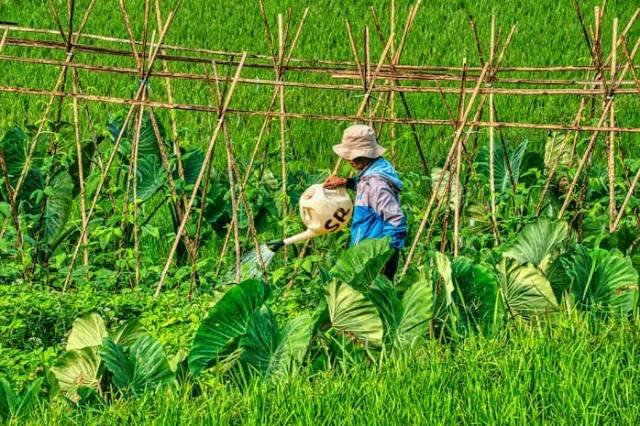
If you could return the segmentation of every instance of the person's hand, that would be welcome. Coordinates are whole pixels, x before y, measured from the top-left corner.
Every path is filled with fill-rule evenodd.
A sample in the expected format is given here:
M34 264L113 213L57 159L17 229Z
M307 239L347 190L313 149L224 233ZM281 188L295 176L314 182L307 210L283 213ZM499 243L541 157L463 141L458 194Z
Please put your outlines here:
M347 179L337 176L332 175L327 178L323 183L323 187L329 189L333 189L344 186L347 184Z

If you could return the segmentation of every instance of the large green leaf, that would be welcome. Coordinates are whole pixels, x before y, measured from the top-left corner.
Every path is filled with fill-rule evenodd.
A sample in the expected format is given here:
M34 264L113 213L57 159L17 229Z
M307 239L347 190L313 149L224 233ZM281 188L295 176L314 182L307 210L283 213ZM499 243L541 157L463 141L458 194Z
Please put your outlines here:
M72 208L74 184L71 178L67 172L62 172L55 175L51 180L49 189L51 194L47 197L44 215L44 227L43 238L46 243L51 245L57 240L64 230Z
M8 419L13 416L13 408L17 403L18 398L11 386L5 378L0 378L0 419Z
M553 221L543 218L536 222L528 225L519 233L512 246L502 254L504 256L515 260L521 264L531 263L544 273L546 273L557 251L558 246L564 241L567 236L568 224L563 221Z
M207 316L201 323L194 339L189 354L189 368L196 376L210 364L215 362L223 350L231 343L245 334L247 330L254 313L261 307L266 300L268 295L267 287L261 280L247 280L233 287L212 307Z
M389 351L400 350L411 346L420 336L425 336L429 326L428 322L433 316L433 289L429 279L419 279L408 288L401 299L392 284L386 277L381 275L375 281L369 292L368 296L377 307L384 325L384 342Z
M557 163L559 167L569 167L570 165L572 146L571 139L572 137L570 133L562 135L555 132L549 137L548 137L545 145L544 160L545 169L547 173L550 171L553 166Z
M11 386L4 378L0 378L0 419L15 419L28 412L31 407L37 402L38 396L44 379L42 377L34 380L25 385L20 394L16 394L13 390Z
M373 303L369 300L360 292L348 285L334 280L328 285L326 297L330 321L332 326L346 335L351 338L355 338L368 347L378 348L382 346L383 330L383 325L377 310Z
M578 245L573 256L561 258L564 268L571 281L571 291L576 301L584 306L599 305L625 313L630 311L633 307L634 298L638 291L638 273L633 266L630 258L623 256L621 252L616 249L609 251L598 248L589 250L583 246Z
M156 157L160 158L160 152L158 142L151 118L150 114L154 112L145 111L140 133L140 137L138 147L138 154L139 158ZM160 136L166 147L167 144L165 130L160 120L155 116Z
M6 165L10 181L12 185L15 185L24 165L26 157L25 145L27 138L26 134L18 127L14 127L5 134L0 144L0 149L2 152Z
M454 298L461 309L461 320L468 325L488 331L504 314L503 307L500 300L498 279L491 268L483 264L476 263L466 257L457 257L452 262L452 276L457 290L454 294Z
M444 286L444 294L447 307L452 304L452 295L454 291L454 286L453 282L452 273L451 263L449 259L443 254L439 252L435 252L435 258L437 270L443 282Z
M526 139L512 151L510 150L504 151L501 144L496 143L494 150L495 161L494 164L494 177L495 187L497 192L503 192L512 186L511 177L517 185L520 176L522 163L527 149L528 142ZM479 151L476 159L477 169L477 173L484 175L488 180L490 175L489 170L489 150L486 148ZM513 175L510 176L508 164Z
M275 315L267 307L255 313L246 334L241 338L239 344L243 351L241 360L259 373L263 378L268 379L278 376L283 377L292 374L302 362L310 342L313 321L309 315L305 315L292 319L283 330L279 329Z
M201 168L204 161L204 152L200 149L197 148L189 151L182 155L182 160L184 175L184 181L188 184L194 184L199 174ZM176 167L173 173L174 179L178 179L179 175L177 167Z
M520 265L515 261L507 259L503 259L498 266L498 272L500 283L501 292L508 312L512 317L521 316L525 318L530 318L535 316L545 314L557 310L558 304L549 282L545 276L536 268L532 264Z
M145 391L168 385L175 380L175 375L170 367L161 344L150 336L145 334L136 340L134 344L128 349L116 344L110 336L106 338L101 348L101 355L105 365L113 374L113 381L120 390L139 395Z
M108 334L103 318L98 313L91 313L76 319L73 323L71 332L68 339L66 347L67 351L100 346L103 340Z
M398 294L392 283L383 275L379 275L374 281L367 293L368 298L373 302L377 309L381 318L384 330L384 345L391 351L395 345L399 327L402 318L403 310L403 306Z
M30 168L27 173L26 177L22 186L19 191L18 197L23 210L28 214L39 215L41 211L41 203L36 201L36 200L32 195L37 191L43 191L45 188L45 177L38 168Z
M389 238L382 239L371 239L365 240L356 245L349 248L338 259L330 272L332 276L342 282L361 289L367 288L373 281L380 272L392 254L389 244Z
M132 345L141 336L146 334L146 332L140 323L138 319L130 319L123 324L113 332L109 333L109 335L115 343L124 347L128 347Z
M165 184L167 180L167 175L159 156L149 155L148 156L139 158L137 168L137 195L139 200L145 201L157 193Z
M441 183L438 189L437 197L438 201L448 192L449 206L453 209L455 205L455 201L456 197L460 197L460 186L458 181L452 181L451 173L448 170L444 175ZM438 182L442 173L442 169L438 167L432 168L431 175L431 182L434 187ZM447 192L447 185L451 186Z
M82 349L67 351L55 364L51 369L58 382L61 392L75 391L78 387L83 386L95 389L98 389L99 383L99 372L100 362L99 347L86 347Z
M85 180L84 184L86 185L86 181L91 172L92 158L95 152L95 149L97 145L97 141L86 141L81 148L82 163L83 177ZM69 174L74 184L73 196L75 197L79 194L80 190L79 168L77 158L77 151L75 155L72 159L69 169Z
M421 278L412 285L404 294L402 298L402 311L395 338L396 346L402 348L410 346L419 338L426 335L429 326L428 321L433 318L433 289L430 280L426 278Z

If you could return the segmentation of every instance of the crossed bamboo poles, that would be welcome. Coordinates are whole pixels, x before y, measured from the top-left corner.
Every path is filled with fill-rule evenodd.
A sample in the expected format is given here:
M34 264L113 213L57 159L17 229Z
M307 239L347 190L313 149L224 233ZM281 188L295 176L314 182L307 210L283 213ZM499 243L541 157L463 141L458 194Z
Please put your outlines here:
M615 197L615 133L640 131L636 129L616 127L614 95L640 93L640 86L633 60L638 50L638 42L629 52L625 38L638 15L638 10L621 34L617 34L617 19L614 25L612 52L606 60L601 58L602 8L596 10L596 27L592 37L582 24L592 58L592 67L555 67L562 70L585 71L594 70L594 78L585 80L583 89L503 89L493 86L497 82L526 82L526 79L504 79L496 76L513 31L509 35L497 62L495 52L495 22L492 23L490 57L485 64L480 48L482 67L420 67L399 65L399 60L406 37L417 12L420 2L411 7L400 43L396 48L394 37L395 23L395 6L388 41L373 74L371 65L369 31L365 29L364 60L360 62L349 22L347 28L355 62L316 61L324 66L314 69L291 56L307 14L306 9L287 56L284 51L292 13L278 16L278 45L276 50L262 4L261 9L272 56L243 54L240 61L234 60L235 53L226 61L210 61L214 76L169 72L168 63L176 59L166 52L177 47L163 44L164 37L180 4L171 13L165 25L161 26L159 2L155 1L158 26L162 30L156 42L155 34L148 40L150 1L145 0L145 21L142 43L135 39L123 0L118 1L127 32L128 39L107 38L129 43L136 67L132 69L102 67L75 63L72 56L75 49L88 49L78 42L96 0L92 0L77 31L73 30L73 1L69 1L69 28L66 33L52 1L52 10L68 56L64 62L48 60L40 62L61 66L61 71L53 91L0 87L1 91L47 95L49 100L37 133L31 143L26 163L15 188L6 188L19 237L17 243L21 246L16 200L41 132L52 109L54 98L72 97L76 151L81 162L81 152L78 101L92 101L120 103L131 107L114 144L115 148L105 165L99 156L101 179L88 211L84 191L84 171L80 168L82 233L75 247L64 287L66 291L80 248L83 248L83 262L87 263L88 230L89 222L124 132L132 117L134 122L133 155L129 168L127 183L133 191L133 231L136 260L136 284L139 280L139 246L137 200L137 153L144 110L148 108L172 195L176 202L180 226L156 290L156 296L162 288L179 241L184 241L192 261L192 283L196 281L197 248L202 219L201 207L195 241L184 234L184 228L194 204L195 191L188 201L185 194L178 195L153 109L160 108L192 110L217 113L218 120L195 192L204 178L205 201L215 140L221 128L225 140L229 185L232 196L233 216L223 248L221 260L233 232L236 261L236 277L239 277L239 238L237 211L241 203L250 219L250 234L259 249L251 212L244 192L263 139L273 119L277 117L280 123L280 155L282 186L282 213L286 214L286 120L290 118L362 121L383 125L410 124L419 154L421 150L415 124L455 125L454 140L403 269L408 269L436 199L438 212L445 199L450 198L452 181L459 183L463 152L467 152L467 164L471 164L467 146L471 129L489 127L491 186L489 208L494 236L498 239L493 172L495 131L505 127L574 130L574 147L579 131L593 132L559 215L563 215L577 187L581 173L589 169L598 134L605 131L608 135L607 158L610 200L609 209L611 233L617 229L640 178L640 170L632 180L628 177L629 189L621 206L617 209ZM555 94L566 93L592 96L599 93L605 98L602 115L596 126L581 124L586 104L584 97L573 125L544 125L498 122L493 95L502 94ZM358 86L310 84L285 81L285 70L297 69L328 73L337 78L354 78L349 64L355 64L355 78L360 80L364 98L355 116L318 116L288 112L285 107L284 88L290 86L323 89L350 90ZM270 60L276 79L259 83L275 87L268 111L240 111L229 108L230 97L236 85L256 81L240 77L242 67L270 66L247 62L248 57L253 59ZM139 89L132 100L82 94L77 69L104 72L138 73L142 79ZM238 170L225 122L226 113L233 113L264 116L264 120L244 178ZM204 79L215 84L215 105L204 107L176 104L172 98L171 79L176 78ZM403 94L412 92L440 93L450 120L413 119ZM165 80L168 102L149 100L147 80L154 75ZM454 221L454 253L458 252L458 237L462 207L459 194L455 190ZM175 116L170 114L179 177L183 176ZM402 99L408 118L396 118L394 105L396 91ZM218 74L217 65L236 66L236 74L233 81ZM401 84L408 79L434 81L436 87L413 87ZM445 93L457 93L460 98L457 113L446 103ZM381 116L375 116L383 101L381 96L374 108L370 101L374 93L387 95ZM457 81L461 81L460 89L438 86L439 81ZM541 196L541 207L556 167L554 163ZM628 60L621 71L616 53L620 47ZM66 91L64 86L68 69L72 69L72 92ZM459 77L427 74L434 71L461 72ZM480 120L488 96L490 121ZM376 13L372 10L378 37L385 44ZM163 71L152 71L155 59L162 59ZM5 28L0 44L0 52L8 39L9 28ZM219 85L225 81L229 90L224 100ZM456 177L447 179L443 196L441 185L448 172ZM505 67L500 70L520 69L541 70L531 67ZM472 107L481 95L475 114L471 119ZM603 76L609 64L610 82ZM465 82L476 83L473 89L465 88ZM4 161L0 157L0 167L5 175ZM129 209L128 190L124 210ZM547 84L559 84L563 82L548 80ZM279 112L273 111L279 98ZM390 104L391 118L385 117ZM634 90L621 87L635 84ZM623 80L630 72L633 80ZM421 154L424 167L429 170Z

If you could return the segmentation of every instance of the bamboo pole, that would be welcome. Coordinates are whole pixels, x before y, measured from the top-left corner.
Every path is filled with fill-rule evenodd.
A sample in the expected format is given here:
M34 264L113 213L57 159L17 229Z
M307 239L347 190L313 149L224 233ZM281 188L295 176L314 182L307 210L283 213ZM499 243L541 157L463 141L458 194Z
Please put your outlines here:
M495 126L491 126L489 129L489 175L490 197L490 217L494 225L494 229L497 231L496 197L495 182ZM489 60L490 67L494 66L495 53L496 21L495 14L492 14L491 23L490 55ZM489 96L490 121L495 123L495 113L494 96L492 92ZM498 233L495 237L496 244L499 239L499 234ZM491 85L491 80L488 84Z
M486 63L483 68L480 79L478 80L471 98L462 116L461 121L456 130L454 139L442 169L443 170L433 190L426 209L406 260L402 271L401 276L404 276L408 270L416 250L417 245L431 212L431 209L437 196L444 177L444 173L449 167L458 144L461 140L464 128L466 124L471 109L479 93L481 85L488 71L490 63ZM507 48L510 44L512 37L515 32L516 27L512 26L511 30L503 46L492 74L496 73L500 66ZM479 107L477 112L481 112ZM483 97L483 103L485 98Z
M179 138L175 110L170 110L169 115L173 139L173 146L174 154L176 157L177 168L180 179L184 180L184 170L179 142ZM171 78L167 76L164 80L167 94L167 99L169 103L174 103L172 84ZM159 0L156 0L155 6L156 16L156 24L159 29L162 25L162 19ZM163 70L165 73L169 73L168 61L164 59L162 61ZM182 203L186 205L186 197L183 193ZM166 54L166 50L162 49L160 54ZM196 253L197 251L197 243L196 245Z
M242 279L241 256L238 215L239 210L236 192L236 185L234 177L232 146L226 123L224 120L222 124L223 138L226 152L228 179L230 195L232 207L232 221L229 229L233 229L235 256L236 280L238 284ZM217 104L221 106L224 101L223 94L217 81L216 80L215 91ZM214 60L211 65L215 76L218 75L217 67ZM209 176L206 176L205 187L207 186ZM206 198L207 194L205 191L202 196Z
M500 70L503 72L546 72L550 71L565 72L580 72L593 69L593 66L563 66L541 67L526 67L505 67ZM237 56L241 56L241 52L232 52L163 44L163 49L180 52L188 52L213 55L220 55L227 56L230 54ZM292 58L292 62L304 64L315 64L338 65L345 67L352 66L356 65L349 61L334 61L315 59ZM398 68L409 70L436 71L462 71L460 67L452 67L425 65L405 65ZM56 30L30 28L15 25L3 26L14 31L19 32L39 34L58 34ZM128 45L130 40L120 38L90 34L86 34L82 36L88 39L104 41ZM248 58L266 59L271 60L273 55L248 54ZM469 67L469 71L476 72L480 71L482 67ZM634 21L638 16L640 9L636 9L631 20ZM630 24L626 28L626 33L633 23L630 20ZM246 63L245 68L251 67L252 63ZM208 63L212 59L203 59ZM137 45L141 45L141 41L137 41Z
M459 256L459 242L460 220L461 207L460 205L461 201L460 196L460 177L462 158L462 144L458 143L456 150L456 158L454 178L456 192L453 194L454 198L454 257ZM462 121L462 116L464 104L464 79L461 87L460 104L458 119L457 123ZM463 60L463 69L466 65L466 57ZM449 191L451 194L451 183L449 183Z
M64 92L4 86L0 86L0 92L4 92L57 97L73 97L89 101L119 105L134 106L142 105L148 107L163 109L170 109L208 113L219 113L219 108L202 105L178 104L156 101L129 99L114 97L83 94L75 94ZM616 127L589 125L578 125L558 123L536 123L514 122L494 122L477 120L470 123L478 127L487 128L491 126L498 128L506 128L555 131L574 131L591 132L596 131L607 132L614 131L618 133L640 133L640 128L632 127ZM361 118L355 115L330 115L288 112L284 114L274 111L256 111L236 109L229 109L228 113L245 116L276 117L283 115L287 118L322 121L353 122ZM428 119L373 117L374 122L394 123L400 125L451 126L451 119ZM486 90L480 89L479 94L487 94ZM640 94L640 89L634 92Z
M158 296L164 284L170 266L176 251L179 239L184 230L191 211L206 169L208 164L211 159L214 145L223 122L237 83L237 79L239 78L246 55L243 55L237 70L226 97L218 119L216 127L211 138L207 152L206 152L202 167L194 184L194 188L185 211L184 217L180 224L172 247L166 261L155 291L154 297Z
M19 215L17 205L17 198L14 194L14 190L10 183L8 170L4 156L3 151L0 146L0 170L2 173L5 189L7 193L7 197L10 207L14 228L16 232L16 248L21 254L21 260L23 257L23 242L19 219ZM5 28L2 38L0 41L0 52L2 52L9 32L9 28ZM3 223L2 229L0 233L0 240L4 235L7 219Z
M86 199L84 178L83 155L79 123L78 102L77 98L73 97L72 100L74 126L78 173L80 205L82 225L84 227L88 226L86 211ZM89 264L88 242L85 234L82 242L83 246L83 263L86 268ZM78 93L78 86L77 79L73 78L73 92Z
M138 287L140 280L140 259L139 236L138 205L138 181L137 177L139 142L140 138L141 127L144 120L144 107L142 106L138 108L138 115L135 128L133 142L132 151L133 157L132 157L130 170L132 171L133 203L133 226L134 246L135 268L135 287ZM143 97L146 97L146 88L145 86Z
M118 148L124 135L125 130L134 111L135 104L132 105L127 114L117 137L112 151L95 190L94 196L86 218L89 221L93 213L101 192L103 186L107 178L109 171L118 152ZM159 47L173 21L174 17L182 3L182 0L178 0L173 10L168 17L166 22L160 34L158 44L154 50L152 56L149 61L149 65L143 80L140 83L136 94L133 101L139 101L142 97L150 71L157 57ZM78 243L76 243L71 259L68 272L63 285L63 293L68 288L75 263L83 239L88 230L88 227L83 227Z
M560 88L521 88L499 87L483 88L480 93L485 94L535 96L564 96L579 95L592 96L601 94L601 90L592 89ZM346 91L361 91L363 87L349 84L308 83L295 81L283 81L255 78L243 78L238 83L256 86L256 84L307 89ZM460 82L460 77L440 76L434 77L424 81L432 82L435 86L391 86L377 85L372 88L371 92L426 93L442 93L457 94L459 89L454 87L438 87L437 82ZM78 63L74 62L66 65L70 68L81 69L97 73L128 74L134 75L138 73L137 69L130 68ZM598 87L602 83L579 80L548 80L504 79L496 78L493 83L534 84L565 84L569 85L588 84ZM171 78L206 82L211 79L204 74L199 74L175 72L153 71L149 76L156 77ZM64 65L64 61L40 58L32 58L7 55L0 55L0 60L35 64L59 66ZM612 92L618 95L640 95L640 90L636 88L626 89L619 89ZM394 78L403 78L391 74L379 72L377 76L378 80L388 80ZM623 81L620 85L636 85L634 80ZM477 80L476 76L467 78L468 81Z
M614 232L614 226L616 218L616 201L615 178L615 139L616 135L614 131L609 132L608 154L607 156L608 164L609 194L609 200L610 232ZM616 17L613 22L612 36L611 69L611 86L615 85L615 77L617 61L617 46L618 18ZM610 111L609 123L610 127L615 127L615 99L612 99L612 103Z
M52 107L55 97L51 95L43 113L39 127L31 141L29 149L26 156L24 165L20 175L14 188L14 203L15 199L20 192L21 187L25 179L33 157L38 140L43 130ZM87 9L71 47L68 51L65 61L65 65L63 65L53 90L55 92L61 87L65 78L68 64L72 62L75 45L83 30L95 4L96 0L92 0Z
M281 115L279 120L280 126L280 152L281 174L281 209L282 231L282 239L286 238L287 229L285 220L287 215L287 184L286 161L286 119L284 115L285 111L284 90L284 86L279 86L279 102ZM277 63L280 64L284 56L285 42L283 30L282 14L278 14L278 52ZM283 75L283 70L280 66L277 71L277 78L282 81ZM288 256L288 250L285 250L284 255L285 261Z
M403 268L401 276L405 275L409 267L416 250L417 245L425 226L435 200L436 199L446 171L448 169L454 154L457 150L457 146L460 142L467 119L478 95L481 83L478 83L460 120L460 124L456 130L454 139L442 169L443 171L434 187L426 209L417 232L413 243L411 247ZM488 64L486 64L482 72L482 77L486 76L488 69Z
M571 196L577 184L580 174L591 154L595 146L599 132L599 130L594 130L591 139L583 156L579 164L574 178L569 187L563 204L558 214L559 219L562 217L571 200ZM640 47L640 37L632 49L631 56L622 71L618 81L623 79ZM608 115L613 102L613 98L611 94L606 98L608 99L596 127L601 127ZM610 90L614 90L617 86L617 82L616 82Z
M348 19L345 21L346 29L350 45L354 59L354 62L360 75L360 78L363 90L366 91L367 86L366 79L366 74L365 67L361 63L359 59L358 51L357 49L349 20Z

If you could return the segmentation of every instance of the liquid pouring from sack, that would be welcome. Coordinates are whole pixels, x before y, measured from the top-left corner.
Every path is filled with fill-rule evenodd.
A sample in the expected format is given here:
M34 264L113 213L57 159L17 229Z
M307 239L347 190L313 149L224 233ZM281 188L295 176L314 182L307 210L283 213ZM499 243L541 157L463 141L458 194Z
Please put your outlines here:
M269 242L260 246L260 253L266 268L280 248L343 229L349 224L353 211L353 204L345 188L327 189L321 184L315 184L308 188L302 195L299 202L300 216L307 230L282 240ZM254 250L243 257L242 262L243 277L256 277L260 276L259 261L256 251Z

